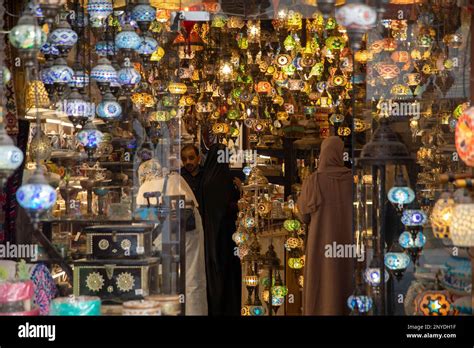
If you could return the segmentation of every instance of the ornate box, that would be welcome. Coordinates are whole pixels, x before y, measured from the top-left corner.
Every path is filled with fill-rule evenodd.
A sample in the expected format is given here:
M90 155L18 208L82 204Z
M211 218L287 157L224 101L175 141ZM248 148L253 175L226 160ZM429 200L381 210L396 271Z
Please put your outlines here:
M158 289L158 258L148 258L147 259L123 260L124 259L98 261L99 260L87 260L77 261L74 263L73 284L74 295L98 296L103 300L107 300L117 302L121 302L129 300L142 299L147 296L157 293Z
M86 227L83 231L87 236L87 255L88 259L109 259L132 258L141 258L150 257L152 253L152 242L153 226L144 224L127 225L101 225Z

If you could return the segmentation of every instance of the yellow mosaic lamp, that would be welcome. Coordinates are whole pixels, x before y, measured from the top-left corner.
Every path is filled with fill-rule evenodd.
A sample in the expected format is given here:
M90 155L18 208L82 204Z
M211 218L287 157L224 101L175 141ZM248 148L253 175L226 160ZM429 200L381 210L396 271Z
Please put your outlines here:
M40 113L52 111L49 108L51 104L48 94L42 81L35 80L28 83L25 100L27 115L36 115L36 113Z

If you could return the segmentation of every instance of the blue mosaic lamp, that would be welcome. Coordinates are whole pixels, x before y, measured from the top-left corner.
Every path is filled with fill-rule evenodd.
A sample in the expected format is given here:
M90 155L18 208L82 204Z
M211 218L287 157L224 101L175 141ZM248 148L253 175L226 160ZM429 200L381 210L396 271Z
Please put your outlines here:
M399 243L402 248L407 249L418 248L422 248L425 246L426 242L426 237L421 231L417 232L413 232L405 231L399 236Z
M90 20L92 28L97 28L103 26L107 17L113 13L113 5L111 0L89 0L87 6L87 11L89 15Z
M136 51L140 56L142 58L143 62L145 65L149 63L152 55L158 48L158 42L152 37L148 35L150 34L145 34L141 39L140 44Z
M425 212L423 210L419 209L406 209L408 210L404 210L402 216L401 221L405 226L410 227L418 227L424 225L427 221L427 216Z
M72 80L69 82L68 86L74 89L83 90L89 85L90 80L89 76L85 70L79 62L76 62L73 67L74 74Z
M46 212L55 204L57 196L56 190L51 186L46 181L42 167L37 164L37 168L29 180L19 188L16 194L17 201L21 207L23 207L31 219L36 229L40 217Z
M389 191L387 195L389 201L393 204L401 211L403 207L413 202L415 198L415 194L413 190L408 186L406 180L404 179L402 171L397 167L396 170L397 172L394 185Z
M45 43L47 38L46 34L42 31L41 27L37 25L34 17L28 10L18 21L17 25L12 28L8 35L10 43L16 48L18 49L20 56L26 67L33 67L38 52Z
M66 60L63 58L57 58L54 63L49 70L48 74L55 87L56 91L57 91L59 96L63 95L65 88L72 80L74 75L74 71L68 66Z
M363 275L365 280L367 284L374 288L375 292L377 292L378 288L380 285L382 281L381 272L381 267L377 266L376 259L373 259L373 260L369 267L366 268ZM389 274L386 269L385 272L384 282L387 282L389 278Z
M78 40L78 36L76 32L72 29L68 22L64 20L61 20L56 29L52 31L49 37L51 44L56 46L63 57L66 57L69 52Z
M58 56L60 54L59 50L56 45L52 44L49 39L41 48L40 51L45 57L46 59Z
M141 40L140 36L136 33L134 29L130 24L126 24L123 28L121 32L116 35L115 42L116 47L126 53L132 53L130 52L139 48Z
M92 105L87 101L84 98L78 91L74 89L69 96L65 101L65 112L68 116L69 120L76 126L78 125L85 126L86 122L92 119L91 114L92 114L91 109Z
M120 119L122 112L122 108L113 95L108 91L104 96L102 101L97 105L97 110L96 110L98 117L106 121L109 120L116 120Z
M23 152L19 148L14 145L13 141L6 131L4 127L3 123L0 123L0 154L2 154L0 157L0 190L5 182L22 163L24 158Z
M77 133L76 137L79 143L84 147L87 152L89 159L92 159L93 154L95 150L99 145L102 141L103 137L103 133L96 128L90 120L85 125L80 132Z
M371 310L373 305L373 301L371 297L364 295L352 295L347 299L347 304L352 314L363 314L367 313Z
M100 41L96 43L95 48L95 52L96 52L98 56L103 57L114 55L116 51L115 43L113 41L105 40L104 41Z
M96 66L92 69L91 74L91 79L96 81L101 91L101 93L105 93L112 83L117 81L117 72L110 62L107 58L101 58Z
M141 81L141 76L139 72L135 70L133 66L130 66L130 62L126 63L125 63L123 67L117 73L118 77L117 81L127 93L130 93L133 88Z
M397 279L401 279L405 270L406 270L410 263L410 257L406 253L402 252L389 252L385 254L384 261L385 265L390 272L394 274Z
M133 8L132 13L132 18L138 25L141 31L144 32L148 31L150 25L152 21L156 20L156 8L150 5L150 0L138 0L138 4Z

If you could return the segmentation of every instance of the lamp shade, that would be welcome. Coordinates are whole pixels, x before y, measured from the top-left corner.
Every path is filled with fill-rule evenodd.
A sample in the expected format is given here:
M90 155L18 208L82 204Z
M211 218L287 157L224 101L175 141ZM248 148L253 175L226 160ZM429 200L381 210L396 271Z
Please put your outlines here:
M149 36L143 36L137 49L137 53L141 55L151 55L156 51L158 47L158 43L153 37Z
M67 84L71 82L74 76L74 72L67 64L66 60L62 58L57 58L54 63L48 71L48 75L53 83L62 84Z
M453 244L457 246L470 247L474 246L474 204L470 203L464 203L462 204L457 204L453 211L451 226L450 231Z
M410 187L406 186L394 186L389 190L388 194L388 198L391 203L400 205L404 205L409 204L413 202L415 198L415 194L414 192Z

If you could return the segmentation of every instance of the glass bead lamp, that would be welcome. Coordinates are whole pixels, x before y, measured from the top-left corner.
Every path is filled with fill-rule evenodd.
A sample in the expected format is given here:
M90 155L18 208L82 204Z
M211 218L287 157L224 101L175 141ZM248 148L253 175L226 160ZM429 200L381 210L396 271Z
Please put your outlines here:
M14 145L13 141L6 131L4 127L3 123L0 123L0 153L2 154L0 157L0 190L6 181L13 173L22 163L24 158L23 152L19 148Z
M58 47L50 42L49 38L48 41L41 47L40 52L44 55L46 59L55 57L59 55L60 53Z
M474 204L470 203L461 203L463 204L458 204L454 207L450 231L452 241L455 246L468 247L474 246Z
M103 133L96 128L90 120L83 128L76 136L76 137L80 144L84 147L87 152L89 159L92 159L93 154L95 150L99 145L102 141Z
M432 210L430 218L433 234L437 238L450 238L450 226L452 222L452 217L455 204L454 200L449 193L443 193L440 198L436 202Z
M89 15L91 24L92 27L97 28L102 26L109 15L113 14L113 5L111 0L89 0L87 4L87 11Z
M411 230L413 231L405 231L400 234L398 242L402 248L406 250L411 257L413 262L416 262L419 256L422 249L426 243L426 238L422 231Z
M102 119L107 121L120 119L122 113L122 109L121 105L117 102L116 98L108 91L104 96L102 100L97 106L97 116Z
M51 186L46 181L42 167L38 165L34 173L28 181L17 190L16 197L19 205L24 208L36 228L39 221L39 218L55 204L57 196L56 190Z
M69 52L78 40L78 34L74 31L66 20L61 20L56 29L52 31L49 37L51 44L56 46L63 57L66 57Z
M150 25L152 21L156 20L156 8L150 5L150 0L138 0L137 5L133 8L132 13L132 20L136 21L141 31L144 32L148 31Z
M130 24L126 24L123 28L122 31L117 34L115 40L115 44L117 48L126 52L127 53L131 53L131 51L136 50L140 47L141 39L139 35L138 35Z
M31 13L26 12L19 20L16 26L12 28L8 36L11 44L16 48L17 48L26 67L33 67L38 52L46 42L46 35L36 23L35 19Z

